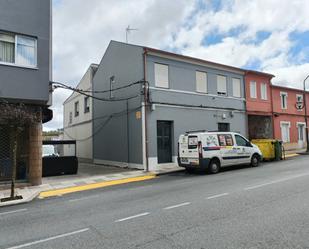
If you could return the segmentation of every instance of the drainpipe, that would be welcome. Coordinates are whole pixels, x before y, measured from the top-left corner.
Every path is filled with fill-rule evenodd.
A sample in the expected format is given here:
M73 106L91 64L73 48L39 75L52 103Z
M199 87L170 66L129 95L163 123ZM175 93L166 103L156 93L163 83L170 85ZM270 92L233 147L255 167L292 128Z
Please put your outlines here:
M304 103L305 117L306 130L305 134L306 132L306 141L307 145L306 152L309 152L309 145L308 130L308 123L307 118L308 120L307 114L307 110L306 95L306 81L309 77L309 75L306 75L308 76L304 79L303 84L303 86L304 90L303 88L304 101L303 99Z
M147 122L147 115L148 97L148 89L147 76L146 72L147 68L147 59L146 61L147 55L147 50L148 49L144 48L143 58L144 70L144 118L145 136L145 146L146 168L146 172L150 171L149 170L148 153L148 139Z
M275 118L274 114L273 99L273 90L271 80L272 79L271 77L269 81L270 85L269 83L270 87L270 93L271 107L272 123L272 128L273 140L275 137L275 122L274 118Z
M247 92L248 90L246 85L247 81L246 82L248 73L247 70L244 75L244 98L245 98L244 102L245 106L245 110L247 122L246 121L247 125L246 129L247 131L247 136L250 140L249 133L249 117L247 107Z
M129 100L126 100L127 120L127 132L126 130L127 134L127 162L129 168L130 160L130 141L129 126Z

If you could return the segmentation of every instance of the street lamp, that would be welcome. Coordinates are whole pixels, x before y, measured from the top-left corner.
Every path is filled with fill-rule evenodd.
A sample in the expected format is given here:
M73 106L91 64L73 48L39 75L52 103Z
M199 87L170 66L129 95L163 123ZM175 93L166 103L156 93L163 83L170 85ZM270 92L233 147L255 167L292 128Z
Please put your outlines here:
M306 81L309 77L309 75L307 75L303 82L304 94L303 92L304 96L304 102L305 118L305 122L306 128L305 126L306 134L306 143L307 145L306 152L309 152L309 145L308 130L307 111L306 96Z

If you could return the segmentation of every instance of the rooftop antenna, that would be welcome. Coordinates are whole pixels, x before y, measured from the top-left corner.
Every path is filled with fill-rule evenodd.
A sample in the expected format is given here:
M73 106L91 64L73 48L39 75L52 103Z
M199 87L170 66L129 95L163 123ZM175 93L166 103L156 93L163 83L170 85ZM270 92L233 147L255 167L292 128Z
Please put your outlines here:
M126 43L128 43L128 35L129 35L131 31L135 31L139 30L135 28L130 28L130 25L128 25L128 27L126 29Z

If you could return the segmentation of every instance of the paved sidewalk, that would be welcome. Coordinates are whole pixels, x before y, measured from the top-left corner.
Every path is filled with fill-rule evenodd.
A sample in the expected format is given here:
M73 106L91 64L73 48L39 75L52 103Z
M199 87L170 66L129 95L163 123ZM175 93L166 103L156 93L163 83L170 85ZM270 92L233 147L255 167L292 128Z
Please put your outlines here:
M70 189L74 192L94 188L115 185L135 181L139 181L150 179L157 175L165 174L183 170L183 169L175 165L166 165L161 169L150 172L146 172L142 170L115 167L91 164L87 163L79 163L79 170L77 175L67 175L51 177L44 177L41 186L33 186L16 189L16 195L23 195L23 199L14 201L0 202L0 207L5 206L24 203L28 202L39 196L39 195L44 196L42 192L53 191L52 195L59 195L56 193L69 193L66 191L60 191L58 190ZM7 197L10 195L10 190L0 191L0 198Z
M306 154L306 149L297 149L295 150L289 150L285 151L285 159L286 159L297 156L304 154Z
M284 152L288 155L289 154L299 154L307 152L306 151L306 149L297 149L295 150L287 150Z

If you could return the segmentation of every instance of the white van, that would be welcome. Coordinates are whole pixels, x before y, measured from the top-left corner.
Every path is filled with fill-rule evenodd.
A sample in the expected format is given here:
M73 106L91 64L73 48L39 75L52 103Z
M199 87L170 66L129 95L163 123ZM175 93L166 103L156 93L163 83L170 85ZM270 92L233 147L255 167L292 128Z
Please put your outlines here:
M184 135L180 135L178 145L178 165L181 167L185 167L187 171L191 171L195 169L201 169L206 170L210 173L215 173L219 172L220 168L226 166L244 164L250 164L255 167L258 166L262 158L262 154L259 148L250 142L240 134L232 132L213 132L197 131L195 132L188 132Z

